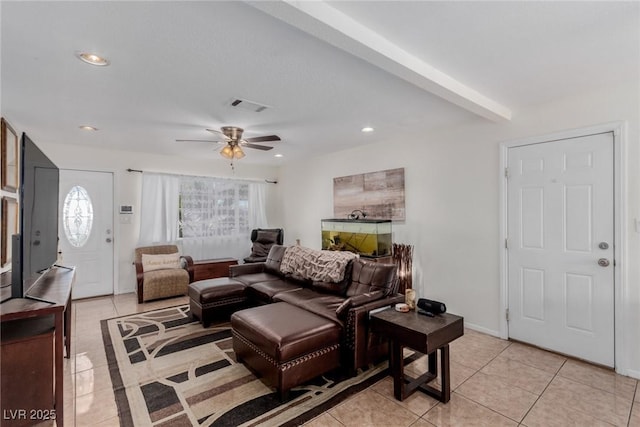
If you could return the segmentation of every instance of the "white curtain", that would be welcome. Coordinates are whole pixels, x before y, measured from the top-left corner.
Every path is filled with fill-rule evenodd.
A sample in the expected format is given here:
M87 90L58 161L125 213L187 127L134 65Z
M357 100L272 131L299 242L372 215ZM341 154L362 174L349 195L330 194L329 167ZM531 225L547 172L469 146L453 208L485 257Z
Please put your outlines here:
M267 228L268 226L266 214L266 183L249 183L249 229L260 228Z
M143 172L141 203L140 215L141 223L139 241L139 246L158 244L176 243L178 236L178 224L180 180L179 176Z
M182 228L182 245L183 253L190 255L196 260L230 257L241 260L249 255L251 251L250 233L252 228L266 225L265 202L265 194L263 186L259 183L200 177L183 177L181 178Z
M221 258L232 258L241 260L250 255L251 246L250 235L243 235L219 237L195 237L182 239L182 253L190 256L195 260L203 260Z
M146 173L143 176L141 218L140 245L155 244L178 244L183 254L191 256L195 260L200 260L230 257L241 260L249 255L251 251L250 233L253 228L266 228L266 184L202 177L169 175Z

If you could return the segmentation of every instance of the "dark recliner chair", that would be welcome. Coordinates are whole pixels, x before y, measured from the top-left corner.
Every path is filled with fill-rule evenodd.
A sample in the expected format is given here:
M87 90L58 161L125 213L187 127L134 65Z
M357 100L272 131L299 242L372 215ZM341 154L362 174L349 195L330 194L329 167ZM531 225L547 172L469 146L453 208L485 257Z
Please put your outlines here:
M245 263L265 262L272 246L276 244L278 245L282 245L284 232L282 228L266 229L253 229L251 233L252 249L249 257L244 258Z

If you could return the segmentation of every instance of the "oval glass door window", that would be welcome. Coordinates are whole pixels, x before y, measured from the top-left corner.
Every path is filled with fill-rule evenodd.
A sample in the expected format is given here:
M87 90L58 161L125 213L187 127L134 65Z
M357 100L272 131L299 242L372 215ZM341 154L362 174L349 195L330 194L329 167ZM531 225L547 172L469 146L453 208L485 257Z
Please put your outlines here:
M93 222L93 206L88 193L82 186L74 186L69 192L65 198L63 208L63 226L66 237L71 245L78 248L83 246L87 241L91 233Z

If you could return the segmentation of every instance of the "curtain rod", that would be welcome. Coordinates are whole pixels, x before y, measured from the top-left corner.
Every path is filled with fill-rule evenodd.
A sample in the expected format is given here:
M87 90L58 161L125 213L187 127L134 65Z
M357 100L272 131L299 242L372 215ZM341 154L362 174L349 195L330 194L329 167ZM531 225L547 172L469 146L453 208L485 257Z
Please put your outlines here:
M232 180L253 181L261 181L257 179L237 178L215 177L213 178L224 179ZM131 173L135 172L136 173L145 173L143 172L145 171L136 169L129 168L125 170ZM264 179L264 182L271 184L277 184L278 182L279 181L275 181ZM166 175L188 176L189 175L179 174L173 174L161 173ZM161 172L150 172L153 173L159 173Z

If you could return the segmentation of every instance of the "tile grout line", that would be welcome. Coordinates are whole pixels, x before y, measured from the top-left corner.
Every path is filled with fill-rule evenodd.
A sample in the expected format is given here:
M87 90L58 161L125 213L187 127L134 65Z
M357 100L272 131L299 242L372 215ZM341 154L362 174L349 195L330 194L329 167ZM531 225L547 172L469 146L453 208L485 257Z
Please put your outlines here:
M606 393L612 395L614 399L623 398L612 391L603 389L582 381L578 379L573 378L562 375L559 370L556 376L558 376L566 380L595 390L601 393ZM637 391L638 387L638 381L636 381L636 386L633 394L631 397L631 404L627 418L626 426L630 424L631 415L635 402L635 395ZM605 422L610 423L609 421L605 420L593 415L586 414L597 420ZM565 361L574 360L569 358ZM614 370L614 374L617 376L618 375ZM588 364L590 362L583 362ZM584 361L578 360L580 362ZM577 411L582 413L582 411Z
M461 387L461 386L472 378L484 368L495 360L504 352L513 345L513 342L507 340L508 345L503 349L495 356L485 364L480 367L476 372L460 384L457 388ZM520 426L522 421L518 421L491 408L483 404L461 394L460 396L490 411L500 416L512 421L516 422ZM534 403L525 414L522 418L523 420L531 409L535 405L535 401ZM516 386L515 387L525 391L528 391ZM498 377L498 381L503 382L499 379ZM487 374L482 373L486 376ZM524 365L531 366L526 364Z
M514 343L508 341L508 345L486 363L479 368L475 370L475 372L456 387L456 389L460 388L464 384L472 378L484 368L496 359ZM463 398L468 400L476 404L481 407L486 409L502 417L520 424L519 422L493 409L462 394L458 393L454 390L451 390L452 393L456 392L455 393ZM431 408L422 416L420 418L427 422L429 420L422 418L434 408L442 404L443 403L439 402ZM466 368L475 369L469 367Z
M556 372L548 383L538 396L534 402L531 406L526 412L522 419L519 423L518 425L520 426L522 425L527 426L523 423L527 416L535 406L549 387L553 381L559 374L559 373L568 360L569 359L565 359L560 366Z
M635 399L638 394L638 390L640 386L640 381L636 381L636 386L632 397L631 404L631 405L627 419L627 426L630 427L631 425L631 417L637 403ZM640 408L640 403L638 407Z

